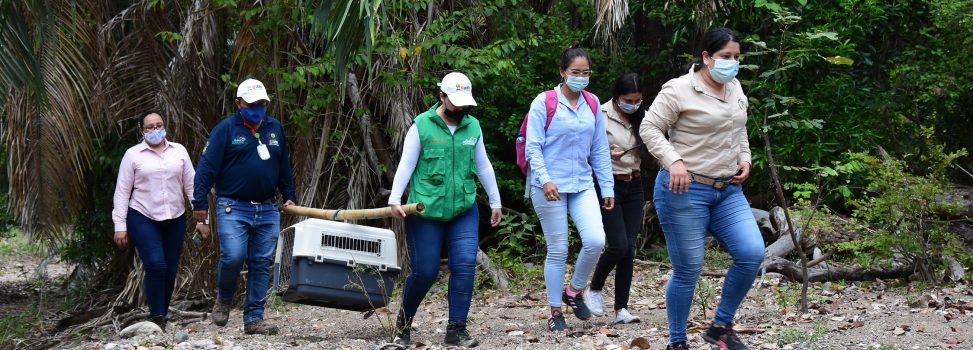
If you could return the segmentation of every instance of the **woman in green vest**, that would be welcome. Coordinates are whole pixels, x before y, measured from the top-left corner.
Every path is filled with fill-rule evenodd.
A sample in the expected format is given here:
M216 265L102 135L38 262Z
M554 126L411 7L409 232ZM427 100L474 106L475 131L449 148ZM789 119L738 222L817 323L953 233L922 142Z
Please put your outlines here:
M452 346L474 347L480 344L466 331L466 321L472 298L478 241L478 229L479 215L475 200L477 188L474 176L478 177L487 192L491 209L491 225L495 227L501 222L501 202L493 168L487 156L478 119L467 114L476 103L473 98L470 80L462 73L454 72L446 75L439 84L439 102L423 113L416 117L405 138L402 156L394 180L389 202L396 216L405 219L406 240L410 259L410 272L405 282L402 305L397 318L398 344L411 345L411 323L422 300L438 277L441 249L447 246L450 275L448 289L449 315L444 344ZM425 203L424 213L407 217L401 206L401 198L407 184L409 188L408 203Z

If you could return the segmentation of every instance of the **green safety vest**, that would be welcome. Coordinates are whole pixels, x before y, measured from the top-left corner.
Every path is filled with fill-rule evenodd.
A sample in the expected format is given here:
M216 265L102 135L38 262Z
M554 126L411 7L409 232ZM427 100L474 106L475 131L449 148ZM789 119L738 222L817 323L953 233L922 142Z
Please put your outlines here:
M439 102L432 108L416 117L414 121L420 138L421 154L410 181L408 203L424 203L425 210L420 216L427 219L447 221L466 211L474 204L477 188L475 180L476 171L475 151L481 132L478 120L467 114L457 126L455 133L451 133L444 121L436 112Z

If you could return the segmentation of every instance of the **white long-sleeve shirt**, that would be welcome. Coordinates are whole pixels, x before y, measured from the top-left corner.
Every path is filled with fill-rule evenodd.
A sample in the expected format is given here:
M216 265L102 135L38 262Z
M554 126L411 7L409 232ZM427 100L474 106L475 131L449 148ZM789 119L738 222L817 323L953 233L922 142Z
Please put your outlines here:
M402 156L395 175L388 205L400 205L405 188L408 184L415 169L421 153L421 144L417 127L413 124L408 131L405 138ZM488 196L491 209L502 208L501 200L496 180L495 173L486 151L482 131L475 148L475 160L477 168L477 175ZM457 127L449 125L450 132L454 133Z

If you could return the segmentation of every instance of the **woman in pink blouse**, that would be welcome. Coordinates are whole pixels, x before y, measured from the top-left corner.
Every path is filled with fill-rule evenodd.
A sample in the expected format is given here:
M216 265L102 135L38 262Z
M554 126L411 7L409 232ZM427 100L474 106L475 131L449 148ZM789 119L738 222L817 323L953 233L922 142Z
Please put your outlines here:
M165 329L167 311L173 291L186 227L185 217L187 198L193 198L193 182L195 171L186 149L180 144L168 141L162 116L156 113L145 113L138 121L139 129L143 136L143 141L127 150L121 162L114 197L112 216L115 228L114 241L119 247L126 247L130 240L135 246L142 260L145 271L144 284L145 300L149 307L151 321ZM208 236L209 228L205 224L197 226L196 230L202 234L204 238Z

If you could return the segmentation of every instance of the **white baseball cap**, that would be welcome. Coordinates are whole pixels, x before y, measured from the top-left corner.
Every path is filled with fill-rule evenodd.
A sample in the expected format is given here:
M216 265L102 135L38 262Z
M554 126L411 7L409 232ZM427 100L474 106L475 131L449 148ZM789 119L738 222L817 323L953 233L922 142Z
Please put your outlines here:
M264 86L260 81L253 79L248 79L239 84L237 91L236 97L243 99L246 103L252 103L261 100L265 100L270 101Z
M452 72L443 77L442 81L437 84L440 88L448 97L451 103L457 107L470 106L478 106L472 95L472 86L468 77L462 73L456 72Z

